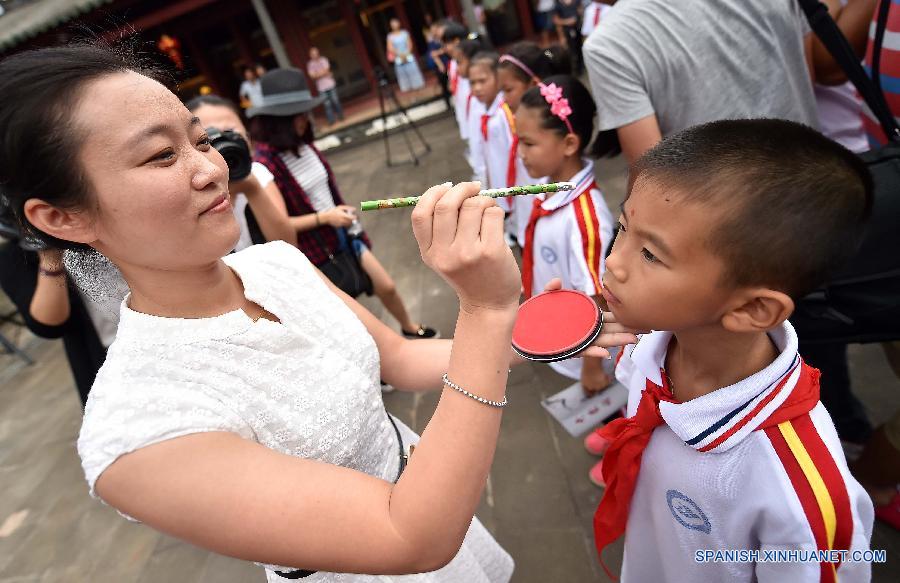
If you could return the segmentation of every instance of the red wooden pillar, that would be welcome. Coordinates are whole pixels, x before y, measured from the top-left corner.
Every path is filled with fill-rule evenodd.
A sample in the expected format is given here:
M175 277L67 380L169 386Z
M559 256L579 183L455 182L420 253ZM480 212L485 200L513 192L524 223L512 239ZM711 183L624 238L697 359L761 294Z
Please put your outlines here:
M291 0L266 0L279 34L292 65L304 71L308 60L309 44L309 38L302 21L302 17L295 2Z
M204 77L206 81L206 84L210 86L214 94L222 95L223 87L227 86L221 83L217 77L215 71L210 65L203 49L192 36L188 35L184 37L187 48L190 53L186 55Z
M236 19L232 18L229 22L229 29L233 38L235 41L240 55L246 66L253 66L253 64L257 59L257 58L253 51L249 41L244 32L240 27Z
M365 44L360 26L359 19L351 4L351 0L338 0L342 18L347 24L351 38L363 71L371 87L376 86L376 81L372 63Z
M460 23L462 20L462 12L461 7L458 0L444 0L444 4L445 8L447 14Z
M528 39L534 37L535 33L531 7L529 0L516 0L516 3L518 11L523 38Z

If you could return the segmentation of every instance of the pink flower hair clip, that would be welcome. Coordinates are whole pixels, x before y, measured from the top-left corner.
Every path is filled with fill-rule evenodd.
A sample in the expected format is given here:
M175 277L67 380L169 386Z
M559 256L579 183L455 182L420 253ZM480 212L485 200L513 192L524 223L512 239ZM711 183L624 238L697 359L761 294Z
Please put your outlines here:
M542 96L549 105L552 114L564 122L569 132L573 134L575 133L568 117L572 114L572 110L567 99L563 95L562 88L553 83L548 85L542 83L540 86L540 92Z

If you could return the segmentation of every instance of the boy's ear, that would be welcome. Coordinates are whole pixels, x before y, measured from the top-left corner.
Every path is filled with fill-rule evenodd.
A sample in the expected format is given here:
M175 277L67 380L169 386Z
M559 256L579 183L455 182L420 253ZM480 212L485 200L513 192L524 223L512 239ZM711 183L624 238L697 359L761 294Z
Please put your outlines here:
M33 198L26 201L23 209L25 217L29 223L39 230L58 239L80 243L91 243L97 239L92 220L87 212L80 210L66 210L52 205L40 199Z
M789 318L794 309L794 303L790 296L782 292L766 288L753 288L747 290L737 298L736 306L725 313L721 320L723 327L730 331L737 332L752 332L767 331L776 327Z

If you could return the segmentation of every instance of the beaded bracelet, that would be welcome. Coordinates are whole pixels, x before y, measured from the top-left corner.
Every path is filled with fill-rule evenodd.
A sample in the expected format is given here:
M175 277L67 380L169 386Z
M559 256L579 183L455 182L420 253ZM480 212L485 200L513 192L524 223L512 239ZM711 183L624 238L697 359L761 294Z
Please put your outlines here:
M487 399L471 393L449 380L448 375L445 373L442 377L443 384L479 402L493 407L502 408L508 405L508 401L505 395L502 401L495 401Z

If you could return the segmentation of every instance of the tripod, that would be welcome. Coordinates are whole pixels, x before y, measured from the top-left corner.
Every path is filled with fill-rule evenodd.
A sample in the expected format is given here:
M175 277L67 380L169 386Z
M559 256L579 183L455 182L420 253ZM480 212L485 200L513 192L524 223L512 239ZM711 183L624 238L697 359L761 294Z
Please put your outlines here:
M387 167L411 162L418 167L420 158L418 156L408 134L409 128L413 130L424 148L423 156L431 151L430 146L420 132L414 121L409 115L406 108L400 103L384 72L376 71L378 82L378 94L382 125L382 132L386 153ZM395 108L395 112L399 112L405 117L407 124L399 127L411 158L403 162L393 163L391 156L387 121L388 117L385 104L386 100L390 100Z

